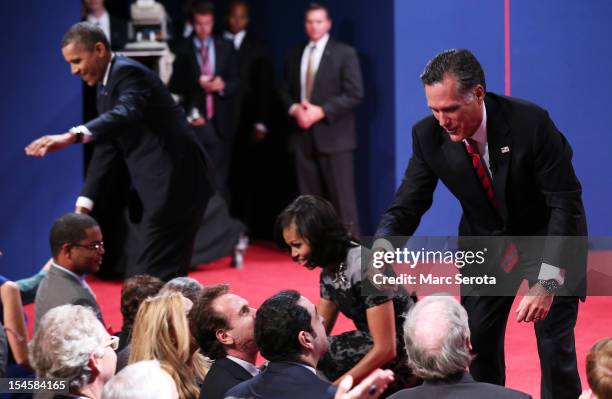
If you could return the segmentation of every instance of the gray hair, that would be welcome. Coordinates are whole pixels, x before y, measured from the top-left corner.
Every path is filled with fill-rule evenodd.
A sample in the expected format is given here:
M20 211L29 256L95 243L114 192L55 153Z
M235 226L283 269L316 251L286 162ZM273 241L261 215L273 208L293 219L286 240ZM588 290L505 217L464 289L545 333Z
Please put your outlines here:
M164 284L164 285L159 292L158 295L163 295L176 292L181 293L185 297L195 303L195 302L204 288L201 283L194 279L189 277L177 277Z
M29 345L30 353L30 362L38 378L57 378L68 379L70 391L78 390L88 384L92 378L92 370L89 365L89 359L92 354L100 359L104 354L105 344L108 334L103 326L90 308L78 305L63 305L49 310L42 318L32 340Z
M443 51L435 56L429 61L420 77L423 85L431 85L442 81L447 74L454 76L457 80L459 94L464 95L477 85L482 85L486 92L486 85L484 72L481 65L475 56L468 49L452 49Z
M178 396L177 388L171 376L161 368L159 361L155 360L147 360L133 363L125 367L105 384L102 394L102 399L169 399Z
M415 375L426 380L437 378L445 378L453 374L465 371L473 358L468 345L470 334L467 312L454 298L447 296L429 296L417 302L408 313L403 327L405 344L408 357L408 364Z

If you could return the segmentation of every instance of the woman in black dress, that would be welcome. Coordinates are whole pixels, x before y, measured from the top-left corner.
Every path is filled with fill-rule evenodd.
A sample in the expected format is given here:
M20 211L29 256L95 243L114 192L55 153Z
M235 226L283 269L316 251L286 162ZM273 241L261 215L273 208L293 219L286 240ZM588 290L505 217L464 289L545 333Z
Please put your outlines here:
M367 255L368 249L359 245L346 229L330 203L319 197L304 195L299 197L278 216L275 228L277 244L290 251L293 260L310 269L321 267L320 284L320 299L317 306L318 313L324 317L326 330L330 334L340 312L354 322L356 330L329 337L330 349L326 355L319 363L318 368L332 381L337 384L347 374L351 374L357 383L380 366L395 370L396 385L390 389L394 390L414 384L411 373L405 364L406 356L404 349L402 327L406 313L413 302L401 286L391 296L380 292L366 279L362 279L361 257Z

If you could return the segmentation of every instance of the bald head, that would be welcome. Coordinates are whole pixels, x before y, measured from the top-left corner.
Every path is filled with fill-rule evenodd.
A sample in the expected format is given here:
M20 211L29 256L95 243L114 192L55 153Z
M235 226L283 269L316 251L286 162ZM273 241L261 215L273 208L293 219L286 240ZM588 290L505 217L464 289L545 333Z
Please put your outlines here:
M416 303L408 313L404 327L404 337L409 360L409 364L416 375L426 380L434 378L445 378L453 374L465 371L469 366L472 359L469 341L470 334L466 310L454 299L448 296L430 296Z

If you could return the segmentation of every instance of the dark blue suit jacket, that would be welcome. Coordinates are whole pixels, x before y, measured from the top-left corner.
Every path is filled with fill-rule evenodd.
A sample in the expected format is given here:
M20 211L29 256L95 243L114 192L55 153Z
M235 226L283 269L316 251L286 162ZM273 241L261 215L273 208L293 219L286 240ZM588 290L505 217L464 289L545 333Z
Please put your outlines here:
M235 362L225 357L215 360L208 372L201 387L200 396L201 399L223 399L226 392L230 389L242 382L251 379L252 375L241 366Z
M271 362L263 372L249 380L239 384L226 393L225 398L286 399L332 399L336 391L336 387L328 382L324 381L318 377L308 369L301 365L295 363L283 362Z
M204 152L192 131L180 106L176 104L166 87L156 75L140 63L122 56L115 56L112 62L108 82L98 97L99 116L85 124L94 136L96 144L83 190L81 195L97 200L105 191L113 188L113 167L117 161L125 163L133 186L142 204L143 217L153 221L157 224L173 223L177 220L190 220L207 201L211 192Z

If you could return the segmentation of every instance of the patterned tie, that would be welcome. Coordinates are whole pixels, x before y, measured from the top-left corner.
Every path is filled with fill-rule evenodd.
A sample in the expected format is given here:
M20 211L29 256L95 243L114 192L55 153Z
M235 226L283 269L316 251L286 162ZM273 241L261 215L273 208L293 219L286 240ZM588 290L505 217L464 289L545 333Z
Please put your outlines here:
M316 46L314 43L310 48L305 83L305 99L310 101L312 93L314 83L315 75L315 69L314 65L315 61L315 55Z
M467 138L464 143L468 154L472 161L472 165L479 179L489 201L494 209L498 209L491 181L481 156L479 152L477 143L474 139ZM518 262L518 251L516 245L511 241L506 247L500 261L500 267L507 273L511 272Z
M210 62L209 55L209 48L207 42L202 41L200 48L200 55L201 59L200 68L201 75L208 76L211 80L213 76L212 66ZM206 105L206 119L211 120L214 115L214 102L213 95L207 92L205 97Z

